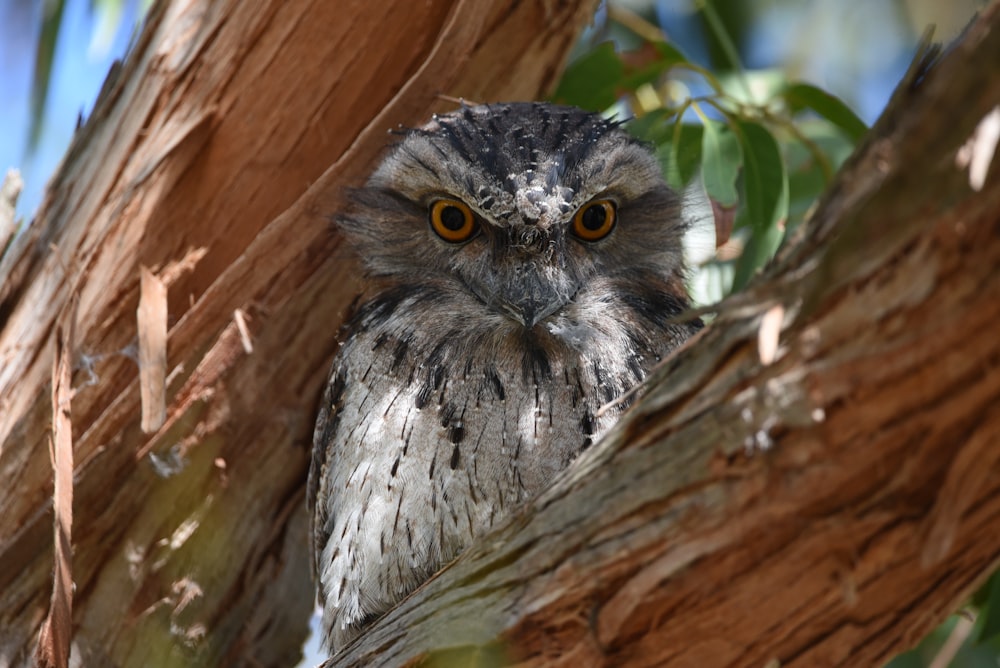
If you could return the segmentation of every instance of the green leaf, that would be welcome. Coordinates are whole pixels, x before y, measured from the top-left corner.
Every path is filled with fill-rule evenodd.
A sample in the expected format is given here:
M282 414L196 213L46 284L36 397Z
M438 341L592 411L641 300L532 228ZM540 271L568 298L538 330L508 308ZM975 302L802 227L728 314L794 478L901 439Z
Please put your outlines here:
M610 41L597 46L594 50L582 56L567 68L553 97L556 102L572 105L595 111L601 111L613 105L616 101L616 90L624 75L624 66Z
M30 104L31 117L28 130L28 152L33 153L38 146L41 134L42 123L47 101L55 52L62 23L65 4L64 0L55 0L43 3L42 19L35 57L34 75L31 89Z
M993 573L987 581L982 584L973 594L970 600L970 604L976 608L983 608L989 605L995 581L1000 578L1000 570Z
M732 131L723 123L703 117L702 148L702 178L708 196L722 207L731 207L739 203L736 182L742 162L739 143Z
M669 143L671 126L667 122L672 115L671 111L662 108L653 110L641 116L630 120L625 127L631 135L641 140L652 143L658 146Z
M659 42L652 44L661 56L662 61L667 67L679 64L686 64L690 62L686 55L673 45L667 42Z
M788 177L780 148L770 131L758 123L743 121L735 121L743 151L744 175L743 183L746 196L747 211L755 234L777 226L783 226L788 216L789 198Z
M926 668L925 663L917 650L910 650L894 657L884 668Z
M686 186L694 176L702 161L703 129L701 125L683 123L678 119L674 129L673 140L671 147L671 161L677 173L677 182L680 188Z
M676 190L681 190L689 184L701 165L703 132L702 126L698 124L689 124L683 123L679 120L672 125L670 134L657 148L657 156L660 162L665 177L669 185Z
M688 64L688 60L678 49L664 42L647 45L647 50L651 45L659 57L640 67L629 67L623 63L625 74L617 83L617 91L633 91L646 84L654 84L661 80L664 74L673 67L680 64Z
M803 221L805 216L828 186L832 175L853 151L853 144L845 134L826 120L818 118L800 120L796 125L804 140L790 141L782 146L789 178L789 211L786 231L791 232Z
M977 643L984 643L1000 636L1000 574L996 573L990 578L989 587L983 605L985 609L985 617L982 622L982 626L977 639Z
M797 83L789 86L784 91L783 95L793 112L805 108L809 108L845 132L855 144L867 133L867 126L843 101L831 94L813 85L802 83Z
M754 229L736 265L732 291L736 292L744 288L756 271L767 264L779 247L784 237L784 232L778 225L762 230Z

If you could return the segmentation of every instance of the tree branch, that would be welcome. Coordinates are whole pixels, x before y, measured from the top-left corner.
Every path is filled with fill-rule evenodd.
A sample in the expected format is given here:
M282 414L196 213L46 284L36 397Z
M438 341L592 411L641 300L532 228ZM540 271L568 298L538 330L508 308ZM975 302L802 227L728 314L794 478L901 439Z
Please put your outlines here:
M993 3L933 68L923 62L902 84L885 114L834 184L815 216L781 257L748 291L723 303L713 324L656 372L640 400L606 439L589 451L543 496L477 543L377 624L326 666L450 665L514 663L526 666L662 665L667 666L878 666L918 640L971 593L1000 560L1000 335L1000 171L995 162L980 190L958 156L1000 100L1000 71L981 64L1000 62L1000 4ZM784 317L775 361L762 365L756 344L761 318L777 305Z

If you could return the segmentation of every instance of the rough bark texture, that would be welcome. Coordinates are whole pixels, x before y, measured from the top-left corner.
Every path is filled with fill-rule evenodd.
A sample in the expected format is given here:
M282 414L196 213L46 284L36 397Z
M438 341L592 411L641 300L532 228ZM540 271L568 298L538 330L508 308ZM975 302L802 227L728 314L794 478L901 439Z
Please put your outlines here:
M181 0L156 3L129 59L110 73L92 116L78 134L35 222L0 262L0 665L27 663L48 610L53 578L52 466L48 454L52 424L50 387L58 323L76 299L72 423L74 462L72 654L86 665L291 665L298 655L314 600L306 555L304 486L315 406L345 309L356 292L357 266L328 229L327 216L338 209L343 188L364 179L396 124L418 124L433 110L453 107L441 93L479 101L537 98L551 87L576 36L597 2L431 1L421 3ZM162 373L137 373L137 360L161 360L162 290L154 289L140 311L140 273L166 287L168 333L165 387L154 387Z
M995 157L983 184L966 166L970 142L990 152L997 141L976 127L1000 120L1000 70L981 65L1000 62L1000 4L994 3L933 68L915 70L796 241L749 291L729 301L706 331L660 369L642 397L608 438L588 452L539 500L484 538L332 661L329 666L502 664L529 666L878 666L915 642L964 600L1000 560L1000 241L1000 159ZM769 365L760 362L762 320L777 315L782 323L776 357Z

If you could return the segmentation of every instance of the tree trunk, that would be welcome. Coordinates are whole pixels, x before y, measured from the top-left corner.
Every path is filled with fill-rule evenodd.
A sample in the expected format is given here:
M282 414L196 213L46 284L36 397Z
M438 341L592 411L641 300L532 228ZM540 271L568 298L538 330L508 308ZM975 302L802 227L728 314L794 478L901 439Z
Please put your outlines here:
M342 188L362 182L397 124L417 125L433 110L451 108L442 93L477 101L536 98L551 88L580 29L593 13L597 1L533 3L499 0L316 3L272 0L251 3L180 0L155 4L129 58L109 74L94 112L75 139L37 218L0 260L0 558L0 665L27 663L44 624L50 662L70 636L73 656L85 665L290 665L300 653L314 599L306 555L304 489L316 403L345 309L357 290L357 265L328 229L328 216L340 206ZM67 592L53 586L53 468L54 462L71 467L73 485L56 484L56 537L73 547L57 554L59 581L72 569L71 628L66 628ZM73 360L72 388L51 380L64 378L63 357Z
M326 666L468 665L575 666L879 666L917 641L969 596L1000 561L1000 168L992 157L1000 131L1000 69L983 65L1000 62L1000 3L994 2L937 64L911 72L865 143L846 166L813 217L760 280L722 305L712 325L656 371L641 398L606 439L587 452L540 498L484 537Z

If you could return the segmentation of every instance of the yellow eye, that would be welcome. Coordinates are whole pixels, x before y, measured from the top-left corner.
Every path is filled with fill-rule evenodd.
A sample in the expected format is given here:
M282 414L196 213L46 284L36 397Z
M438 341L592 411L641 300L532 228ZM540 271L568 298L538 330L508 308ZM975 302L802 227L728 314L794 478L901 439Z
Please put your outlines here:
M572 226L572 233L583 241L594 242L601 240L610 234L616 224L616 209L614 203L609 200L595 200L580 208L573 217Z
M479 229L471 210L468 205L460 201L451 199L443 199L433 202L430 211L430 223L436 234L446 241L452 243L462 243L472 238Z

